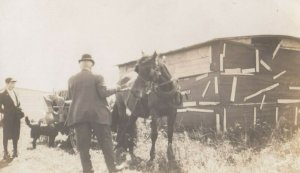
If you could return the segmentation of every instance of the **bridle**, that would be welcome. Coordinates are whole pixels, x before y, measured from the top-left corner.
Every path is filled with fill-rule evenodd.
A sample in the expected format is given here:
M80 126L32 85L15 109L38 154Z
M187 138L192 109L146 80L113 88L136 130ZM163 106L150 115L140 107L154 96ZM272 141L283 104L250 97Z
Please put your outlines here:
M172 78L167 81L160 84L156 84L156 87L160 87L168 84L179 79L175 78Z
M146 86L149 86L150 88L149 90L153 91L157 93L163 94L167 94L168 95L175 92L176 90L177 92L177 88L175 87L170 91L164 91L158 90L159 87L164 86L173 82L174 81L179 80L176 78L172 78L164 82L159 84L154 81L150 80L150 81L145 79L145 77L144 77L140 74L138 75L141 80L146 83L150 83ZM154 69L155 73L156 72L162 73L159 70L159 66L156 66Z
M161 83L157 83L157 81L154 81L153 76L154 75L158 74L158 76L162 75L161 73L160 66L156 64L155 65L154 69L152 66L152 69L150 73L150 77L146 77L139 73L138 72L138 76L146 85L147 86L146 89L145 88L147 94L148 94L152 91L158 94L168 95L173 93L177 91L178 89L179 88L175 87L170 91L162 91L157 88L164 86L173 82L174 81L179 80L176 78L172 78L166 81ZM133 91L137 91L140 92L140 90L131 90L131 92L134 96L139 98L139 96L136 96L135 92ZM152 73L154 74L151 74Z

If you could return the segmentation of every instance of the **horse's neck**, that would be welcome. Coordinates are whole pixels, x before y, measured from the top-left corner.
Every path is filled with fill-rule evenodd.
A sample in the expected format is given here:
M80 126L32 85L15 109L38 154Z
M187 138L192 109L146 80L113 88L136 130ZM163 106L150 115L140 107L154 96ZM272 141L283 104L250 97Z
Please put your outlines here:
M142 77L138 76L135 81L131 89L132 90L136 91L136 90L140 91L144 91L146 87L147 89L148 85L147 81L145 81Z
M161 71L162 75L160 77L158 81L158 86L160 86L159 88L162 90L166 91L171 90L175 87L172 81L171 82L172 78L172 77L168 69L165 65L161 65Z
M167 67L165 64L160 64L160 70L162 74L162 76L163 76L168 79L171 79L172 77L172 76Z

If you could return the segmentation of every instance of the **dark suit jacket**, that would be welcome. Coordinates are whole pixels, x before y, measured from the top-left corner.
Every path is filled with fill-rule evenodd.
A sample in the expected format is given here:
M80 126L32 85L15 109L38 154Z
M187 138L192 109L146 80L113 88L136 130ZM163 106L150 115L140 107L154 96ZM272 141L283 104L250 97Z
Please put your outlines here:
M17 139L19 138L20 130L20 120L17 116L16 111L17 107L20 107L20 103L17 97L18 106L15 106L13 101L6 89L5 91L1 92L0 95L0 112L4 114L3 121L3 134L4 138L11 139Z
M67 123L69 127L77 123L86 122L92 122L102 124L111 124L111 118L110 111L108 108L108 104L106 98L116 92L116 90L108 90L104 84L104 78L100 75L96 75L91 72L86 70L83 70L77 74L73 76L69 79L68 88L69 99L73 100L72 101L69 111L68 116Z

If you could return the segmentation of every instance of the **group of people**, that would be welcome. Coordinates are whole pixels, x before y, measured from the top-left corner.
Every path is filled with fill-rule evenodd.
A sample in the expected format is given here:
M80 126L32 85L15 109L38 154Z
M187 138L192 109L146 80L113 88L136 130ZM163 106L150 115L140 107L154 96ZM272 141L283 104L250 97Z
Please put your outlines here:
M84 54L79 61L81 71L70 78L68 82L68 98L72 101L69 109L66 124L70 127L74 128L77 140L77 147L78 149L82 167L84 173L92 173L94 172L89 151L90 150L92 131L97 138L102 149L105 161L109 172L117 172L121 171L121 168L117 168L115 161L113 147L112 137L110 128L111 118L110 112L106 98L107 97L114 94L120 90L120 85L113 89L107 89L106 85L105 85L103 76L94 74L92 71L95 62L90 54ZM12 138L13 144L13 153L12 157L18 157L18 149L17 145L20 134L20 117L17 115L16 110L20 109L20 102L14 90L16 81L12 78L7 78L5 81L6 85L5 90L0 95L0 112L3 113L3 135L4 159L11 158L7 149L8 140Z

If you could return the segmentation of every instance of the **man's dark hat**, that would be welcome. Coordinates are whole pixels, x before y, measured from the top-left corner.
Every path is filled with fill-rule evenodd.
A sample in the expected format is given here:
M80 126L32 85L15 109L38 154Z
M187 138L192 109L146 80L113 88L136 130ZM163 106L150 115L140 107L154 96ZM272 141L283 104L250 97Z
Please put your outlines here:
M87 54L83 54L81 60L80 58L79 63L82 61L89 61L93 63L94 66L95 63L93 59L92 59L91 55Z
M5 79L5 81L7 84L11 82L16 82L16 80L10 77L9 77Z

